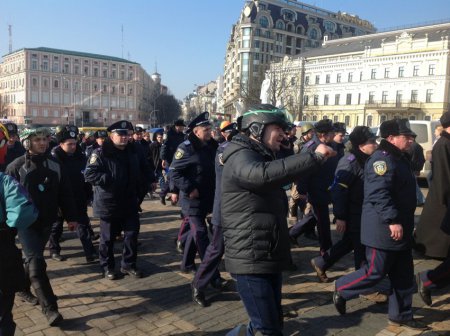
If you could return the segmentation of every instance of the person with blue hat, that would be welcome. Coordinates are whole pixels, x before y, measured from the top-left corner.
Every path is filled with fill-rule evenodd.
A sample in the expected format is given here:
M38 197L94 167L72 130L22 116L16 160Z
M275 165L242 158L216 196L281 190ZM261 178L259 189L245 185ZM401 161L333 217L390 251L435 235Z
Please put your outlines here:
M411 130L407 119L396 119L383 122L380 126L380 134L382 139L377 150L370 156L365 165L364 172L364 198L361 219L361 243L367 247L365 251L367 263L363 264L361 268L336 280L333 300L336 310L342 315L346 313L346 305L347 301L371 290L388 276L391 283L391 293L389 297L388 320L390 325L422 331L429 328L413 318L412 299L415 291L414 270L412 251L412 244L414 225L414 214L416 206L415 178L407 152L414 140L415 133Z
M183 259L181 266L181 272L194 272L196 268L195 263L195 258L197 250L202 261L209 242L206 220L207 214L212 212L213 207L215 183L215 168L214 163L216 150L218 146L217 142L212 138L211 131L211 125L208 112L203 112L191 121L188 126L190 132L186 141L182 142L178 147L174 155L170 170L171 178L174 184L180 191L180 199L183 215L188 218L191 229L184 248Z
M137 254L138 236L140 225L138 213L138 200L140 185L144 183L140 178L139 159L135 147L129 140L133 132L133 125L129 121L121 120L108 127L109 137L104 141L103 146L94 150L90 157L84 173L86 181L92 184L94 191L93 208L94 216L100 217L100 236L99 253L100 265L106 279L115 280L118 276L115 269L114 250L114 240L120 232L124 231L122 259L120 267L121 272L135 278L139 278L143 275L137 267Z

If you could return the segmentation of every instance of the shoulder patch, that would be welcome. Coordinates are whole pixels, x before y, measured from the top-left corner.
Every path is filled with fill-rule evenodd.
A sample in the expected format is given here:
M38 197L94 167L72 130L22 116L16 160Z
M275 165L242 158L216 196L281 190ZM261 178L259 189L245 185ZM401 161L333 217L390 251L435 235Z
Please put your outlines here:
M178 160L182 158L183 157L185 152L180 148L178 148L174 156L174 158Z
M223 166L224 165L223 158L223 153L219 153L218 156L218 160L220 164L221 165Z
M374 171L376 174L381 176L385 174L387 170L387 165L385 161L375 161L373 164Z
M98 158L97 154L93 153L93 155L92 153L89 159L89 164L95 164Z
M356 158L354 154L351 154L347 157L348 161L352 162L355 161Z

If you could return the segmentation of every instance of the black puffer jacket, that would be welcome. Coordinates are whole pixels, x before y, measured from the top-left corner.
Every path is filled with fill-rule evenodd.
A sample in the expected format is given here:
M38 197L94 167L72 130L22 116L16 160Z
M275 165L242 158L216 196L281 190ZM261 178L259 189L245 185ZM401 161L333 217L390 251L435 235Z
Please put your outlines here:
M241 274L253 274L276 273L285 270L289 263L290 257L290 247L286 217L287 213L287 196L282 187L295 180L302 174L306 175L318 168L319 162L312 153L298 154L290 156L284 159L275 160L273 155L266 147L244 135L237 135L226 148L222 158L224 165L222 180L222 223L225 241L226 268L230 273Z

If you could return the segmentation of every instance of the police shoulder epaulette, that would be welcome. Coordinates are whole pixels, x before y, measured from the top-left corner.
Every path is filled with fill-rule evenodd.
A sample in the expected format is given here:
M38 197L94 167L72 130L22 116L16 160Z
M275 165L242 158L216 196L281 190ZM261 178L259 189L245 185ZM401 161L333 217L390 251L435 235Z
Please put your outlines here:
M380 152L383 154L381 155L388 156L389 156L389 152L384 150Z
M190 143L191 145L190 140L186 140L182 143L185 145L190 145Z
M352 162L355 161L356 158L354 154L351 154L347 157L348 161Z
M315 142L314 140L311 140L304 145L308 148L312 146Z

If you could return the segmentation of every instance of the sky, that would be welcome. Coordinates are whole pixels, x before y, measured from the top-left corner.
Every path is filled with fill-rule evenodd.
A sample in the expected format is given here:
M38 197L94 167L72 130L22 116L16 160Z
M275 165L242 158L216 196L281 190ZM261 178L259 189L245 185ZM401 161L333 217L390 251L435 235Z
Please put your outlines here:
M245 4L244 0L103 0L1 0L0 27L0 57L9 52L9 42L8 25L12 25L12 41L13 49L45 47L92 53L125 58L138 63L150 74L154 73L156 68L161 75L163 82L177 99L182 99L195 90L197 85L203 85L214 80L222 74L227 43L232 29L232 25L236 23ZM310 1L306 0L302 2L333 11L340 11L358 15L362 19L369 20L379 29L389 28L438 20L450 20L450 0L322 0Z

